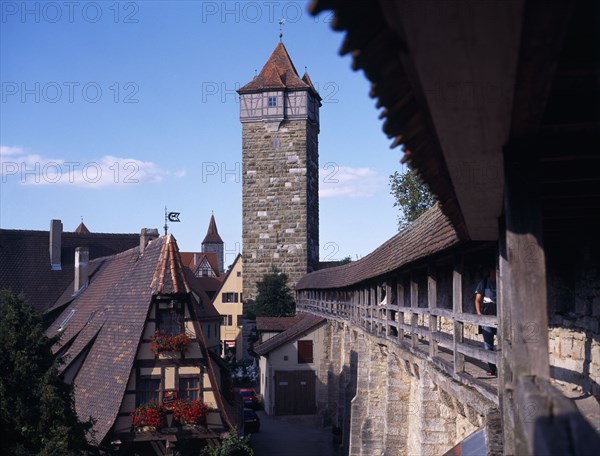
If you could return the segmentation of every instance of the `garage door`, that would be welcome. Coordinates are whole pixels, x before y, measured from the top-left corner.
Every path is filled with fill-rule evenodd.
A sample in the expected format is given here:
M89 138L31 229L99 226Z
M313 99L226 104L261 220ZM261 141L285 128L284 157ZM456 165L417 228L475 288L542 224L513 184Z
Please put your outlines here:
M316 380L316 376L313 371L307 370L305 371L275 371L275 414L279 415L294 414L312 414L316 413L315 385Z

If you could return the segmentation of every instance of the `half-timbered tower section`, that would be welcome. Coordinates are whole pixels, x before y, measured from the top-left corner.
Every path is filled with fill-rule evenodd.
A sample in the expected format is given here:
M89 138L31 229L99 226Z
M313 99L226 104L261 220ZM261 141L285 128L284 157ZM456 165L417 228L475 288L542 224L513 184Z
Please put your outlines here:
M254 299L256 292L256 282L274 267L288 274L292 287L301 276L313 270L318 262L319 239L318 212L318 146L320 98L307 73L300 78L283 44L279 42L262 70L253 80L238 90L240 97L240 118L242 125L242 178L244 299Z
M55 349L65 362L62 368L64 379L74 385L76 411L82 420L91 417L95 420L92 437L101 447L110 447L126 454L164 454L169 449L190 451L217 442L221 433L231 428L232 424L221 396L221 377L208 346L219 346L218 313L209 311L210 303L205 295L194 293L188 281L174 237L170 235L149 241L153 236L140 236L140 246L117 255L85 263L80 262L81 270L76 272L76 283L62 297L68 303L62 314L49 329L49 334L62 336Z

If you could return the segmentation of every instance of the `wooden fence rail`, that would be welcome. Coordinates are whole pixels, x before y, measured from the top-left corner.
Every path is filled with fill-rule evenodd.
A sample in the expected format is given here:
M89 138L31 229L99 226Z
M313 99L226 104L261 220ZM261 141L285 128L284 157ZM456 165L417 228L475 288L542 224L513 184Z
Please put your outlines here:
M404 287L398 286L394 289L384 281L381 285L371 285L341 293L335 290L298 290L297 295L297 309L319 315L331 320L343 322L357 326L369 333L408 347L432 358L440 356L439 348L452 355L452 367L455 374L460 375L465 372L465 356L483 363L496 363L497 356L496 352L483 349L482 339L468 339L465 334L465 325L498 327L498 320L496 316L479 315L463 312L462 301L461 263L456 261L453 276L453 309L437 307L437 294L435 271L428 269L427 280L426 307L419 306L417 280L412 277L406 291L410 294L410 306L405 305L404 294Z

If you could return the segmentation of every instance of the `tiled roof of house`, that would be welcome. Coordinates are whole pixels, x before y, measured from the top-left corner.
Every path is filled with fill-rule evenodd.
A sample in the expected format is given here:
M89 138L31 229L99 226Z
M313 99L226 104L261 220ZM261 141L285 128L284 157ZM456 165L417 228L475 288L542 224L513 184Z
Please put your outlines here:
M64 373L77 360L83 359L74 379L74 393L76 410L80 419L95 418L94 430L96 441L101 442L109 432L117 416L133 365L153 297L157 294L184 293L192 287L188 283L190 271L184 271L174 237L170 235L150 241L141 255L137 247L116 255L91 261L89 268L95 272L90 276L88 286L78 294L49 328L48 335L54 336L62 325L62 337L54 350L61 354L65 363L61 368ZM200 292L200 303L191 297L196 318L219 317L206 295Z
M184 266L190 269L195 274L204 259L207 259L211 267L217 276L217 277L221 275L219 269L216 253L212 252L179 252Z
M296 340L320 325L326 322L326 319L309 313L298 313L297 317L300 319L296 323L277 335L258 345L255 345L254 350L258 355L262 356L267 354L273 350L285 344Z
M158 294L190 293L190 288L185 276L183 263L179 254L177 244L173 235L169 234L166 238L162 248L158 262L157 262L151 285L153 291Z
M310 90L314 95L319 97L307 74L302 78L300 78L283 43L279 42L260 72L253 80L238 90L238 93L248 93L262 91L270 89L279 90L285 89L306 90Z
M74 381L75 406L79 417L86 419L91 416L96 420L94 428L96 438L100 443L110 430L117 416L133 364L153 296L151 285L157 265L166 244L164 237L150 242L141 256L137 247L117 255L95 261L102 263L90 280L88 287L81 292L48 329L49 336L57 334L59 327L63 326L60 348L65 346L63 371L80 356L85 356Z
M209 225L206 236L202 242L202 244L211 243L218 243L223 244L223 241L219 234L214 216L215 215L211 215L211 219L210 220Z
M203 287L204 285L202 281L192 273L190 269L184 267L184 273L190 288L194 292L199 296L199 301L196 307L196 315L201 319L205 318L220 319L221 316L212 303L211 299Z
M448 219L441 211L438 205L435 205L407 227L365 257L346 265L329 268L310 273L302 277L296 285L296 290L307 289L320 289L348 287L369 279L386 274L427 256L440 252L459 243L459 236Z
M302 317L301 318L300 314L292 317L256 317L256 327L257 331L268 332L280 332L284 331L288 329L300 321Z
M49 247L49 231L15 230L0 229L0 288L9 288L16 293L23 293L29 302L36 310L44 312L54 305L59 298L72 282L74 277L74 261L75 249L80 246L88 246L90 259L98 258L118 253L139 245L139 234L77 233L63 232L61 239L61 252L62 266L61 270L51 270Z
M83 220L78 226L75 231L75 233L82 234L89 234L90 232L89 230L83 222Z

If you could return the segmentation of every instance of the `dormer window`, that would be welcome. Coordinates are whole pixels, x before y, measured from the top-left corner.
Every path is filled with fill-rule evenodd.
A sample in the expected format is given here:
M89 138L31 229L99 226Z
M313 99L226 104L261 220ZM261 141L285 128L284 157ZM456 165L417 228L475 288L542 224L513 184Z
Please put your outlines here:
M268 99L268 107L276 107L277 105L277 97L275 96L269 96Z

